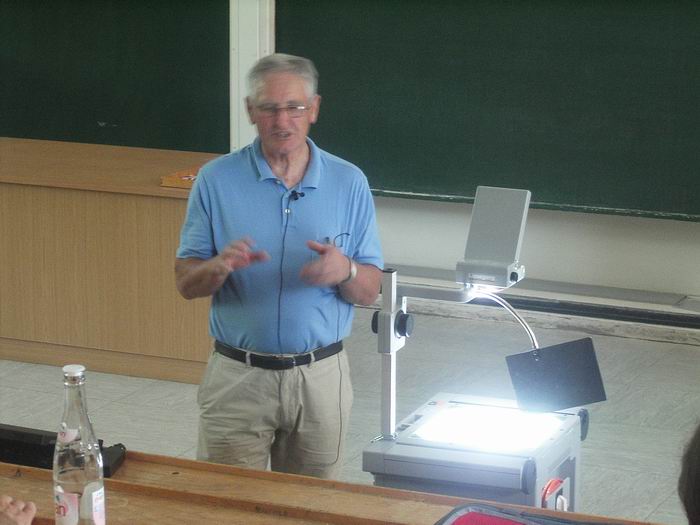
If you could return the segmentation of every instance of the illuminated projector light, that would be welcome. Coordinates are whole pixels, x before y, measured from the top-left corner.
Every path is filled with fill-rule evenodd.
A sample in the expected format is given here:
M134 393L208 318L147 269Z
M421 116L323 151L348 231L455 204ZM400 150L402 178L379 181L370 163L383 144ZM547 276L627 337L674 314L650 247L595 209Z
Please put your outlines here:
M429 417L411 436L425 441L457 448L484 452L515 453L536 449L544 443L557 436L562 429L562 417L552 413L543 413L527 412L510 408L469 405L455 406L453 405Z

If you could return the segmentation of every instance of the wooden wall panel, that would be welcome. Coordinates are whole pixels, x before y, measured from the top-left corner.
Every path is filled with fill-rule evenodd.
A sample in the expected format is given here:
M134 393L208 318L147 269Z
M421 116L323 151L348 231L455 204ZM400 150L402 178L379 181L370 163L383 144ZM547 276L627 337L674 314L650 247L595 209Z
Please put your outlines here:
M0 337L161 357L199 361L207 360L210 344L207 332L208 299L184 301L175 290L173 267L179 232L186 204L182 198L114 193L0 183Z

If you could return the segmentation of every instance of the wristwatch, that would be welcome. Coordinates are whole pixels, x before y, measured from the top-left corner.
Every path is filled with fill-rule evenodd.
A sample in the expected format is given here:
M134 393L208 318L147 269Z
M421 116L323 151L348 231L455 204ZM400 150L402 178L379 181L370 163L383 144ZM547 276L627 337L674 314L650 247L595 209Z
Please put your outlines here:
M348 256L348 260L350 264L349 274L347 278L340 282L339 284L345 284L351 281L356 277L357 273L357 266L355 262L349 257Z

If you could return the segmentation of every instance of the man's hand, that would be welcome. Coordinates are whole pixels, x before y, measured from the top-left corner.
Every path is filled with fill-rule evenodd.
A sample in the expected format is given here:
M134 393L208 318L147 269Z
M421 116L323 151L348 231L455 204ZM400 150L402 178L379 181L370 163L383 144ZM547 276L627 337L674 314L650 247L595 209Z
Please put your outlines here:
M309 248L317 253L319 257L304 266L301 271L300 276L307 283L314 286L334 286L342 282L349 276L350 270L350 260L341 251L331 244L323 244L311 240L306 242Z
M211 295L222 286L231 272L244 268L252 264L269 260L269 254L262 250L253 251L254 243L249 237L231 243L217 255L207 260L194 258L176 259L175 267L176 283L178 290L184 298L189 299Z
M270 259L269 254L263 250L253 251L254 244L251 238L246 238L232 242L217 256L219 258L220 270L227 274L231 272L248 266L256 262L263 262Z
M0 498L0 525L30 525L36 513L36 505L32 502L25 502L21 500L17 500L7 495L2 495Z

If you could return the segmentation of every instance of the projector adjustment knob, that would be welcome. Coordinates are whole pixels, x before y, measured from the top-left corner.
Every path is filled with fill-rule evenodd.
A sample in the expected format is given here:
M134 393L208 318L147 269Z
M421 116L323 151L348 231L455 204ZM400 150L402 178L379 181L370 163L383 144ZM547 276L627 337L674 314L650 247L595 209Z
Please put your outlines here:
M400 311L396 316L395 323L395 329L396 333L400 336L408 337L412 334L414 325L414 320L412 315Z

